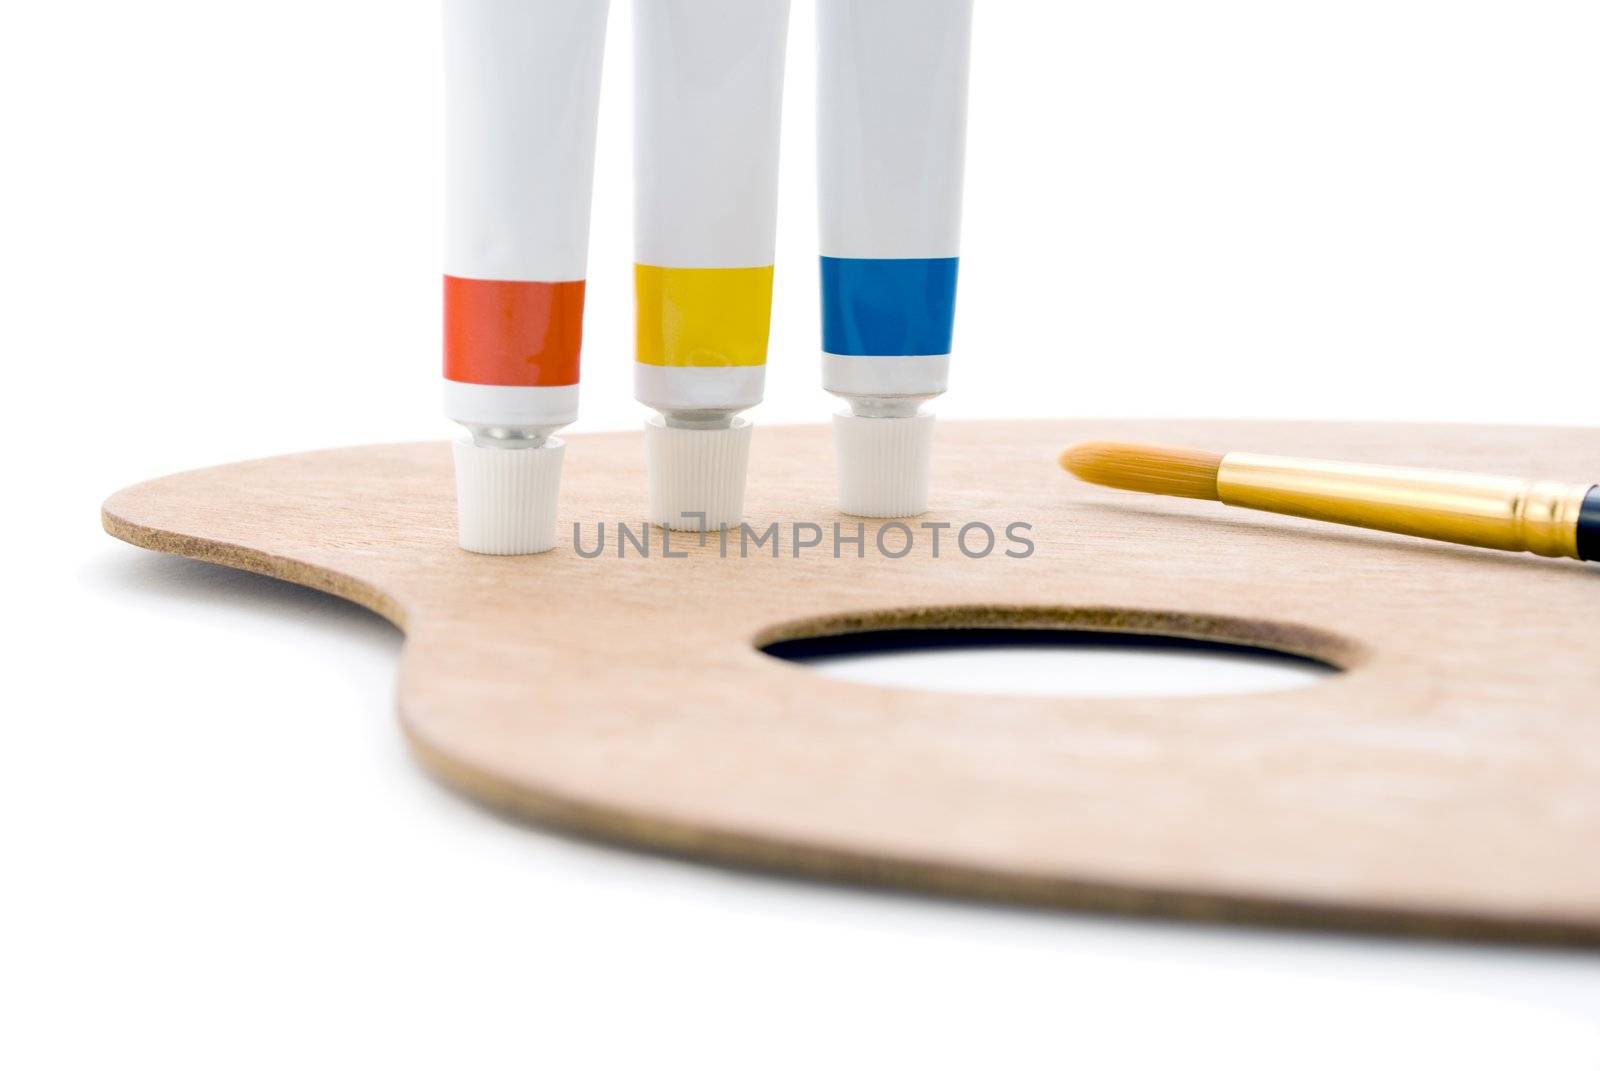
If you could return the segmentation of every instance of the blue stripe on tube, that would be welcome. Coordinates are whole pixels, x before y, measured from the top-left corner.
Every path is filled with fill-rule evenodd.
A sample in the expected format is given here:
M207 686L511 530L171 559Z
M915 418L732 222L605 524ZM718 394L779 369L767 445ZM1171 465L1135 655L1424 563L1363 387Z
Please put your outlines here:
M849 356L901 356L949 354L951 347L959 258L874 259L821 257L821 291L823 350L829 354Z

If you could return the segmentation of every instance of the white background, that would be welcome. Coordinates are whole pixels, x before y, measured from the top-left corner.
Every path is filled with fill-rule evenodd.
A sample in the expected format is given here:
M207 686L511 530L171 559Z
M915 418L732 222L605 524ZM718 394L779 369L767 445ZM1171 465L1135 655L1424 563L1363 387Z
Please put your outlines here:
M97 503L118 486L167 472L284 451L440 436L437 13L433 3L283 0L275 4L78 0L0 8L0 340L7 363L7 671L0 758L5 873L0 891L0 1062L15 1067L804 1066L929 1063L1112 1066L1596 1067L1600 1052L1600 956L1583 953L1222 929L957 904L741 875L594 846L496 818L427 780L404 751L391 715L398 634L363 612L271 582L134 551L98 532ZM1600 349L1600 10L1589 2L978 2L961 300L952 381L941 418L1138 415L1584 422L1591 418ZM581 430L631 426L628 5L614 9L598 151ZM810 3L796 0L787 98L771 369L760 424L824 419L817 364Z

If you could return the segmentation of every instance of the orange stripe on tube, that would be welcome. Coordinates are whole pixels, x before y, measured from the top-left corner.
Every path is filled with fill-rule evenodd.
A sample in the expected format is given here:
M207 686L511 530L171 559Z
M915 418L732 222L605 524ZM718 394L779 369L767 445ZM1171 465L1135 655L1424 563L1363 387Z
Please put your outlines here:
M444 279L444 375L448 380L483 385L508 386L566 386L578 384L585 281L535 282L466 279L447 275Z

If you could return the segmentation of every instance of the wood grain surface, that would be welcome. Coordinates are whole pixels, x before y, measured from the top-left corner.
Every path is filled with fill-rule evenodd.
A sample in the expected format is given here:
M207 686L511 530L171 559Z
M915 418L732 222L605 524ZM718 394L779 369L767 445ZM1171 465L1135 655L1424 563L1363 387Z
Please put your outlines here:
M644 516L642 446L636 433L570 438L563 494L564 546L521 558L476 557L455 546L450 451L442 442L312 452L179 474L121 490L103 511L113 536L154 549L271 575L359 602L407 634L400 674L399 719L430 769L480 800L550 824L652 849L829 879L1119 912L1510 939L1600 942L1600 569L1228 509L1214 503L1148 498L1075 483L1054 464L1068 442L1089 437L1556 477L1600 479L1600 430L1404 425L1069 422L945 423L937 430L934 512L909 522L918 538L907 557L887 559L867 522L865 556L834 556L831 432L823 426L757 428L746 513L757 530L779 520L784 543L777 558L677 536L667 557L580 557L570 545L577 521L590 548L599 523ZM982 697L877 687L826 678L760 651L780 639L880 628L995 625L1129 631L1245 643L1315 657L1344 669L1302 690L1195 698ZM931 555L922 522L1029 524L1036 552ZM792 521L821 524L824 546L792 555Z

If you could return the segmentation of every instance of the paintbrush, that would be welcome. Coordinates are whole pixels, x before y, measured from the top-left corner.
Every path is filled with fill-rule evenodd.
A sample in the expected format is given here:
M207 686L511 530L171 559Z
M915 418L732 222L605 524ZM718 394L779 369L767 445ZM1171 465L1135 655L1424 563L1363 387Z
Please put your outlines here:
M1221 454L1180 447L1112 442L1085 442L1069 447L1059 458L1062 467L1087 482L1133 491L1219 501L1225 504L1475 546L1591 561L1600 560L1600 486L1436 470L1357 464L1237 452Z

